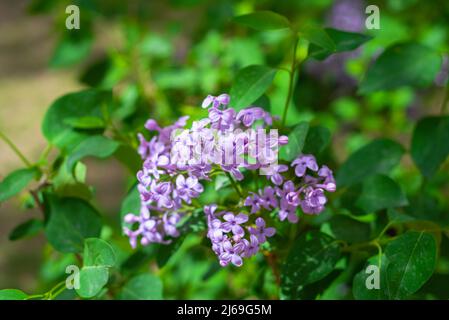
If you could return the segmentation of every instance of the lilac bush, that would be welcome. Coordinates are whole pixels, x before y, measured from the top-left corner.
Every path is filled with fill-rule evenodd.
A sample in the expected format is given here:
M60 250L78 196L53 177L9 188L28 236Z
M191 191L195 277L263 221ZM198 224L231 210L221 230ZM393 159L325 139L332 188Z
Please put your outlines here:
M188 117L182 117L172 125L163 128L153 119L147 120L145 127L148 131L157 133L148 141L139 133L139 153L143 160L143 167L137 174L141 205L140 213L129 213L124 218L127 225L124 229L132 247L136 247L139 241L144 246L154 243L169 244L173 238L180 237L179 222L190 214L193 208L202 208L207 222L207 237L211 242L212 248L222 266L232 264L239 267L243 264L243 258L254 256L267 241L277 233L269 213L276 212L278 221L298 222L300 213L315 215L323 211L327 202L326 192L335 192L336 186L332 171L325 165L319 166L314 156L310 154L301 154L290 163L278 163L278 147L288 144L288 136L277 136L277 131L272 128L274 117L260 107L252 106L237 111L229 106L230 98L228 94L222 94L218 96L207 95L202 104L202 108L208 108L208 117L194 122L187 128ZM236 206L220 207L214 203L201 203L198 199L205 189L204 184L211 183L218 174L226 174L240 199ZM264 177L264 187L257 190L243 191L239 185L253 171ZM268 128L271 135L262 135Z

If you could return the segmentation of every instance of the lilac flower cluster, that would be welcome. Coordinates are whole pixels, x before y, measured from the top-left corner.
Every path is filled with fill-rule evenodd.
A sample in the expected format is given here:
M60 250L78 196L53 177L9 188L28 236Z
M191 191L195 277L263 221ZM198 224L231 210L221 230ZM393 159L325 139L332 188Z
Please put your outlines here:
M159 132L150 141L146 141L143 135L139 134L140 145L138 151L143 160L143 168L137 173L138 185L141 202L141 210L138 216L131 213L123 217L126 224L137 225L137 230L124 226L124 233L129 237L131 246L136 247L139 236L141 245L147 245L151 243L161 243L168 244L171 240L167 237L179 237L177 226L185 212L183 205L188 204L203 191L203 186L198 182L202 175L195 175L196 171L192 171L188 174L170 163L171 135L174 130L185 127L188 117L183 117L170 126L161 128L156 121L149 119L145 125L146 130Z
M258 217L255 221L255 226L245 226L249 219L248 215L242 213L236 214L226 211L216 212L218 206L214 204L205 206L204 209L207 219L208 230L207 237L212 241L212 249L218 257L221 266L226 266L231 263L239 268L243 263L243 258L247 258L253 256L258 252L260 247L267 239L275 234L275 229L271 227L266 228L264 218ZM245 235L245 228L248 231Z
M276 233L275 228L267 225L273 223L268 214L277 211L279 219L295 223L299 220L297 213L298 209L307 214L318 214L323 210L327 200L325 192L335 192L336 186L331 170L326 166L319 167L313 155L301 155L290 164L277 164L277 147L288 143L287 136L269 135L258 135L259 130L273 125L274 118L262 108L252 106L237 112L228 106L230 99L226 93L218 96L208 96L202 103L202 108L209 108L207 118L192 122L191 128L185 129L188 117L182 117L171 126L163 127L150 118L145 125L145 129L157 132L148 142L142 134L138 135L140 143L138 151L143 160L143 167L137 174L138 186L141 202L141 209L139 215L127 214L124 219L126 226L123 231L129 238L132 247L136 246L139 240L142 245L153 243L167 244L180 235L179 225L182 218L189 215L193 210L201 207L198 198L204 190L202 181L209 182L217 175L227 174L240 198L239 202L220 210L215 203L206 205L203 208L207 222L207 235L222 266L232 264L240 267L243 263L243 259L255 255L266 241ZM257 170L267 179L254 178L265 186L257 192L242 192L238 187L239 181L245 179L245 172Z
M294 167L295 179L299 181L296 185L293 180L284 180L282 173L287 172L289 168L285 165L278 165L274 174L268 177L275 186L267 186L264 190L257 193L252 192L245 200L244 205L251 207L251 213L256 213L264 209L271 211L279 209L278 214L281 221L287 220L292 223L298 223L298 218L296 211L299 206L305 214L318 214L324 210L324 206L327 201L324 191L333 192L336 190L336 184L331 170L324 164L320 169L313 155L301 155L292 162L290 166Z

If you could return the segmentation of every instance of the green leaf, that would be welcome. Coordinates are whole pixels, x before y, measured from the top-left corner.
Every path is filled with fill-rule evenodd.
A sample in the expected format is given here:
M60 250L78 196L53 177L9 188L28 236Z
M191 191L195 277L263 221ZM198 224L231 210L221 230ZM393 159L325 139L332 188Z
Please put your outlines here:
M313 126L308 129L302 153L307 154L312 154L317 155L325 150L325 148L329 145L331 138L331 134L328 128L321 126Z
M219 191L219 190L230 186L231 184L231 183L228 176L224 175L217 175L215 178L215 184L214 189L215 191Z
M95 135L87 138L81 142L78 146L76 146L70 154L67 161L67 166L69 171L72 171L74 166L76 162L82 159L87 156L91 156L99 158L106 158L112 155L116 151L119 146L118 142L99 135Z
M158 247L156 246L143 246L133 251L133 252L120 266L120 271L125 275L133 274L154 259L157 253Z
M38 170L35 168L27 168L25 169L20 169L13 172L8 175L0 184L0 202L4 201L14 196L23 190L34 178L38 174Z
M402 44L397 44L387 48L369 68L363 80L360 85L359 94L365 94L381 90L389 90L404 86L424 87L432 84L441 67L442 59L438 52L421 44L413 43L406 43Z
M183 243L185 238L185 236L180 236L172 241L171 243L167 245L161 244L158 246L156 257L156 261L159 268L161 268L165 266L172 256L176 253Z
M58 196L63 197L74 197L83 199L89 201L92 197L92 188L88 186L85 182L86 174L87 170L85 165L78 161L71 172L67 165L67 158L64 158L61 162L57 168L57 172L52 181L55 192Z
M336 51L336 45L329 35L326 30L319 27L309 26L304 28L299 34L306 39L312 44L317 46L328 52L332 53Z
M76 129L88 129L103 128L106 126L105 121L101 118L89 116L85 116L87 117L72 118L68 118L64 119L64 122L72 127Z
M387 173L399 163L404 152L404 150L402 146L396 142L388 139L377 139L353 153L339 169L336 175L337 185L341 187L348 186L364 181L369 176L378 173Z
M408 222L417 220L417 218L412 216L398 211L397 209L393 208L389 208L387 211L387 215L390 222Z
M98 212L87 202L81 199L75 198L61 198L51 195L46 195L45 200L45 206L48 219L45 229L46 236L51 245L57 250L64 253L81 252L83 248L85 239L92 237L99 237L102 224Z
M421 232L409 231L388 244L385 250L385 254L389 260L389 264L387 268L387 291L390 299L404 299L419 290L424 283L429 279L434 271L436 264L436 242L433 236L425 232Z
M3 289L1 290L0 291L0 300L23 300L27 299L28 295L21 291L22 290L14 289Z
M111 72L113 64L112 58L108 56L101 56L88 65L82 72L79 77L80 82L87 85L91 87L101 87L105 86L105 79L107 79L108 73Z
M91 298L96 296L107 283L109 278L109 273L108 268L102 267L91 267L85 268L83 267L80 272L79 276L79 280L80 288L75 290L79 296L83 298Z
M137 184L134 184L130 189L128 192L121 205L120 214L120 221L122 225L123 228L125 226L130 227L124 223L124 216L130 213L137 215L141 214L140 213L141 205L141 201L139 191L138 192Z
M393 180L387 176L379 174L366 178L363 183L361 195L356 202L356 206L362 209L367 213L375 212L383 209L400 207L408 204L407 198L398 184Z
M113 267L116 263L116 256L112 247L104 240L95 238L90 238L85 240L84 244L83 263L83 267L80 273L80 287L76 290L79 295L84 298L91 298L97 295L107 283L109 278L109 268Z
M297 300L319 300L317 299L324 300L322 299L328 300L323 295L330 287L335 286L335 282L342 274L341 270L335 269L325 277L318 281L308 285L303 288L298 294Z
M348 216L339 214L335 216L329 221L331 230L336 239L343 240L349 242L360 242L367 241L370 236L370 225L366 223L361 222L352 218Z
M57 45L50 60L49 65L54 68L58 68L67 67L78 63L88 56L90 52L92 47L93 41L92 35L88 32L73 31L65 33Z
M309 48L309 56L313 57L319 60L323 60L327 58L331 54L340 52L351 51L373 38L370 36L358 33L350 32L329 28L325 28L324 30L336 46L334 51L332 51L317 45L312 44Z
M386 292L387 286L386 272L389 262L388 258L384 255L381 255L380 268L375 271L367 269L368 266L375 266L379 267L379 256L377 255L370 258L364 268L360 272L355 275L353 282L352 292L356 300L383 300L388 299L387 290ZM373 281L375 276L379 276L379 288L375 288L371 287L373 285ZM367 284L369 285L370 289L368 288Z
M436 196L431 190L427 189L417 194L410 199L410 205L404 208L403 213L408 216L413 218L416 220L421 220L432 221L436 223L445 228L449 225L449 211L444 209L444 206L442 207L439 200Z
M449 155L449 116L443 117L428 117L420 120L417 124L413 133L411 148L411 156L423 175L429 178L433 176L441 165Z
M157 277L153 275L149 274L140 274L130 279L123 287L118 296L119 300L160 300L163 298L162 291L163 286L161 280Z
M89 238L84 241L83 264L84 267L94 267L92 266L100 267L111 267L115 266L116 261L116 257L113 249L111 245L107 242L101 239L95 238Z
M71 150L91 134L97 134L102 132L102 130L79 130L74 128L65 122L66 119L72 119L90 117L99 118L103 119L103 111L111 105L112 97L112 93L110 90L106 91L92 89L88 89L73 93L70 93L59 98L51 105L47 111L43 121L42 128L43 133L47 140L59 148L69 151Z
M300 291L308 284L321 280L332 271L340 256L340 248L333 238L323 233L317 232L309 232L298 239L294 244L285 263L284 264L281 271L281 297L284 299L296 299Z
M9 236L9 240L13 241L27 237L30 237L35 235L41 230L44 228L44 223L40 220L35 219L31 219L19 225L15 228L13 230L10 234Z
M272 30L290 28L290 24L289 20L285 17L279 14L275 13L271 11L257 11L255 12L235 17L234 21L238 23L260 31Z
M238 110L249 106L264 94L272 82L276 73L276 70L263 65L254 65L243 68L239 71L236 76L230 91L231 100L230 102L231 106Z
M280 153L279 158L285 160L290 161L300 155L304 146L309 129L309 123L304 121L296 125L292 131L288 136L288 144L280 148Z
M129 145L121 144L120 144L114 154L114 157L118 160L125 166L129 169L132 174L134 174L141 169L142 165L142 160L141 158L134 148L130 147Z

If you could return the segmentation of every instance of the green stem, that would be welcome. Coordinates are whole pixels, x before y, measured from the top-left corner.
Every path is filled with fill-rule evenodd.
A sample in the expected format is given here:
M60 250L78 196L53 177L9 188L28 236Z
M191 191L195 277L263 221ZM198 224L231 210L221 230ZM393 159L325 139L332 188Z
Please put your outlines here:
M50 153L52 149L52 145L50 144L49 143L43 151L39 158L40 160L38 161L43 161L47 158Z
M243 198L243 196L242 192L229 172L225 171L224 171L231 183L234 188L240 197Z
M287 95L285 103L284 108L282 119L282 126L284 126L287 117L287 113L292 94L293 94L293 86L294 78L296 67L296 53L298 45L298 37L295 35L294 41L293 56L292 58L291 67L289 71L289 83Z
M57 284L47 292L42 294L37 294L28 296L27 299L27 300L40 298L40 299L45 300L51 300L55 298L66 289L66 280L62 281Z
M9 146L24 163L27 167L32 167L32 165L31 163L15 145L4 133L0 131L0 137L5 143L9 145Z
M50 297L50 299L54 300L53 299L55 298L64 291L66 290L66 287L64 283L64 286L60 287L57 291L53 292L52 293Z
M31 295L27 296L26 300L28 300L40 298L44 298L45 296L45 294L34 294L36 295Z
M378 264L379 270L381 269L382 257L383 251L382 253L382 248L378 241L373 241L373 244L377 247L378 251Z

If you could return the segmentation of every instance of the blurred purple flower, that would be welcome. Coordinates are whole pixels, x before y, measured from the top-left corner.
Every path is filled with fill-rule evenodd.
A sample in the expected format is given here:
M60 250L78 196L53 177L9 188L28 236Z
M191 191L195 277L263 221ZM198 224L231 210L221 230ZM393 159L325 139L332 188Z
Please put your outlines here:
M275 228L271 227L266 228L266 224L263 218L259 217L260 218L257 218L255 222L256 226L255 228L251 227L249 228L249 232L257 237L259 243L263 243L266 241L266 237L272 237L276 232Z

